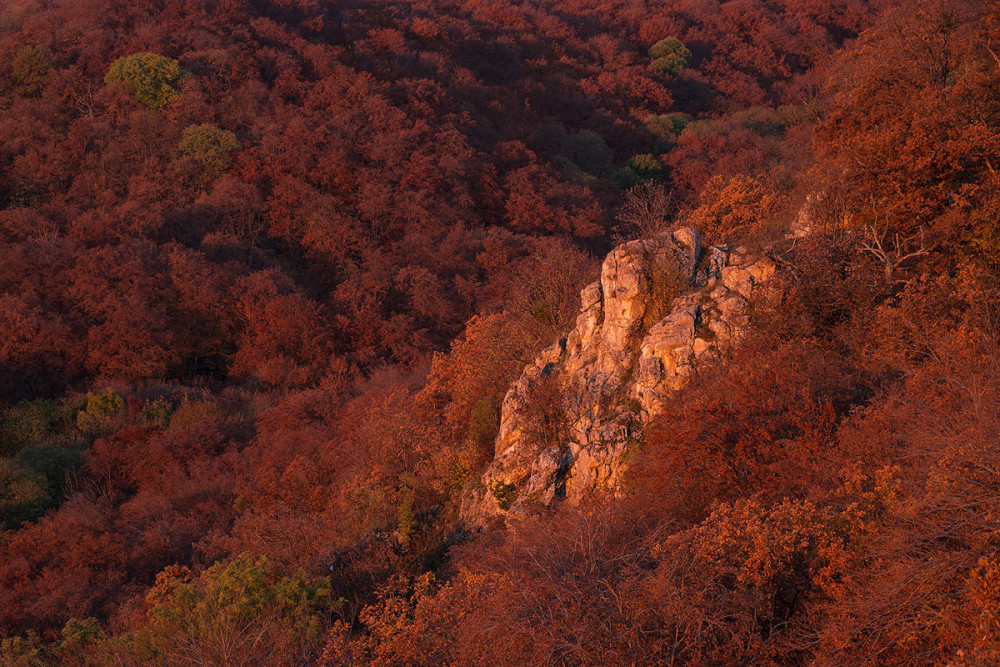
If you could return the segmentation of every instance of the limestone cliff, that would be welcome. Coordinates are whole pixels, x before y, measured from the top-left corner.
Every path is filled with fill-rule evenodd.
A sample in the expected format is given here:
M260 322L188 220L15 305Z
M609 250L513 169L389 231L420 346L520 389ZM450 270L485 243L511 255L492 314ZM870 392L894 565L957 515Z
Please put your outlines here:
M461 513L467 522L481 525L496 517L522 514L560 499L575 503L597 489L614 489L626 464L630 446L643 424L659 411L697 366L716 357L721 349L735 338L746 321L745 309L752 291L774 273L775 265L765 257L752 257L744 248L703 247L698 233L687 227L654 239L628 242L615 248L603 262L600 280L581 290L581 309L574 330L538 355L508 391L502 405L500 430L495 443L495 457L476 486L466 492Z

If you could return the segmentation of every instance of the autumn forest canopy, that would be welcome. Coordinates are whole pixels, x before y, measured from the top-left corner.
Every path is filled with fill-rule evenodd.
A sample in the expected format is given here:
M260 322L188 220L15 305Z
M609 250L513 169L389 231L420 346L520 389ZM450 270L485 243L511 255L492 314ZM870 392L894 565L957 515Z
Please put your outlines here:
M979 666L1000 664L1000 8L992 0L7 0L0 4L0 665L559 665ZM664 404L621 436L627 462L600 491L572 500L563 489L530 512L511 512L522 482L482 482L508 426L505 395L527 366L573 329L608 253L628 241L659 239L683 226L727 257L765 257L774 274L747 298L740 333L697 366ZM539 449L573 457L567 390L548 364L525 395ZM702 282L652 272L637 341ZM471 522L469 498L478 493L499 508L500 517ZM635 406L635 396L601 406L603 420Z

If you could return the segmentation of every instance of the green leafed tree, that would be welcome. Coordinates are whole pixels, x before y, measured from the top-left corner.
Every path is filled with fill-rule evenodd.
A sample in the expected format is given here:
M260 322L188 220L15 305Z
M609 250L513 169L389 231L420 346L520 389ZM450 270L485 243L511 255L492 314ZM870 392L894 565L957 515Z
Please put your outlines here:
M610 166L615 153L608 145L601 135L591 130L584 130L569 137L568 146L569 156L580 169L590 174L599 175Z
M48 47L41 45L25 47L17 51L13 60L11 71L17 93L27 97L36 97L42 93L52 68L52 54Z
M188 127L183 130L181 140L178 146L178 152L180 156L195 164L207 173L216 174L225 171L231 163L231 155L239 146L238 140L233 133L208 124L201 124Z
M16 529L22 522L34 520L41 516L50 505L52 500L47 490L46 481L42 475L28 469L11 459L0 459L0 530Z
M691 117L686 114L680 113L671 113L667 114L656 114L648 116L643 123L649 131L657 137L666 140L672 141L678 137L686 126L690 123Z
M121 394L109 389L97 394L88 393L86 407L77 414L77 427L85 435L89 437L97 437L107 432L114 419L125 410L125 401Z
M0 455L11 456L26 448L40 444L60 426L59 422L63 421L58 404L54 401L41 399L34 401L23 401L9 408L0 418Z
M682 41L674 37L669 37L659 41L649 49L649 55L652 59L651 66L656 71L670 75L676 75L689 66L692 58L692 54Z
M640 179L658 179L662 178L662 165L658 159L652 154L637 154L632 157L629 162L629 167Z
M187 72L181 68L177 61L167 57L148 52L142 52L120 58L111 65L105 77L105 82L109 84L120 84L126 87L134 96L137 101L152 109L163 109L178 95L177 86Z
M228 564L216 564L198 575L181 566L171 566L159 574L148 596L150 624L147 628L150 643L167 664L306 664L317 656L326 635L328 618L333 606L330 595L330 581L325 578L308 579L302 570L284 577L276 565L265 557L255 557L245 554Z

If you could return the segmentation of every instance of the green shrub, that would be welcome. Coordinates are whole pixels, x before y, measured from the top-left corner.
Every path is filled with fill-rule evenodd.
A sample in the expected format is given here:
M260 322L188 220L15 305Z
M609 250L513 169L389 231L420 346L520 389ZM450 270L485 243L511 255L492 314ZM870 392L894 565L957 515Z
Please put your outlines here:
M31 632L25 637L11 637L0 639L0 664L12 667L36 667L48 664L49 661L45 660L46 651L41 639L35 632Z
M8 208L37 208L42 202L44 193L33 184L19 180L15 180L8 185L6 195L6 202L5 206ZM0 197L0 205L3 205L3 199Z
M500 508L505 511L511 507L517 496L517 490L515 485L502 480L496 482L490 490L492 494L497 501Z
M703 137L724 136L731 131L731 124L725 119L705 119L703 120L693 120L685 125L682 133L686 138L697 137Z
M12 65L12 75L16 92L22 96L31 97L39 96L43 91L52 68L52 54L47 46L31 46L20 49L15 55Z
M146 630L151 644L168 664L219 664L220 657L225 655L236 664L308 664L315 662L326 635L326 619L334 607L330 594L329 578L308 579L302 569L283 577L278 567L267 558L244 554L228 564L216 564L197 576L185 567L171 566L157 575L156 582L147 597L150 623ZM276 647L280 647L283 655L275 656Z
M252 507L252 501L244 496L242 495L237 495L234 499L232 505L233 509L239 514L243 514Z
M77 414L77 426L82 433L89 437L97 437L106 433L116 417L125 410L125 399L118 393L109 389L97 394L87 393L87 404L85 409Z
M174 406L172 402L162 397L159 397L151 401L147 401L140 413L140 420L145 424L158 426L164 428L169 424L170 418L174 410Z
M40 517L52 504L52 498L48 491L47 480L40 474L29 469L12 459L0 459L0 530L15 529L24 521L32 521Z
M40 476L45 480L48 494L54 503L62 499L62 490L67 474L78 469L83 463L82 451L60 447L40 447L23 450L14 459L18 464Z
M187 74L180 66L177 61L154 53L142 52L120 58L111 65L105 77L105 82L109 84L118 83L125 86L137 101L152 109L158 110L166 107L178 94L177 87L182 78Z
M658 179L662 177L663 168L660 162L656 157L651 154L639 154L632 157L629 163L629 168L641 179Z
M680 113L670 113L668 114L654 114L649 116L645 119L644 124L649 131L657 137L663 140L672 141L678 137L684 129L691 121L691 117L686 114Z
M638 154L631 158L628 165L610 174L609 178L625 190L631 189L646 181L658 181L663 179L663 169L659 160L653 154Z
M552 325L554 317L553 310L549 302L544 299L541 299L531 304L530 309L530 314L533 320L542 325Z
M206 124L202 124L185 128L182 133L182 137L178 147L178 154L196 164L206 172L216 174L224 171L231 165L231 155L239 146L236 136L231 132Z
M585 130L569 137L567 145L569 156L578 167L585 172L595 175L602 174L610 165L615 154L601 135L591 130Z
M628 190L642 183L643 179L638 176L638 174L627 166L625 166L609 174L608 178L623 190Z
M71 618L61 630L60 639L53 644L53 651L68 658L82 655L88 646L106 638L97 619L91 617L84 619Z
M25 448L37 445L59 430L61 423L60 405L50 400L37 400L35 401L23 401L8 409L0 422L0 456L11 456Z
M677 75L689 66L693 55L681 41L674 37L668 37L654 44L649 50L649 55L652 59L651 66L656 71L670 75Z
M789 127L805 122L808 118L806 112L801 108L790 106L783 106L776 109L769 109L762 107L753 107L736 112L732 116L733 120L759 136L779 136L785 133Z

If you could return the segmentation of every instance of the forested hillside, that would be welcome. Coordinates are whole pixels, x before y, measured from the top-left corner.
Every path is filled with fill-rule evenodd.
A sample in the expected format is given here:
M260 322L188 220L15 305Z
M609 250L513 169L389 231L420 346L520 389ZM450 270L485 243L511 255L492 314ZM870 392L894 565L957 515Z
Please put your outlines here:
M988 665L1000 663L1000 284L1000 4L985 0L8 0L0 6L0 663L21 665ZM496 475L504 396L541 353L579 329L578 310L612 249L636 246L688 227L734 267L755 257L768 267L767 287L747 292L738 336L721 338L697 321L708 354L630 431L612 481L579 499L556 494L508 513L519 490ZM538 427L532 447L567 455L569 399L556 365L542 365L519 410ZM659 273L640 285L646 310L628 322L639 342L701 282ZM496 516L470 521L470 497L489 500ZM610 422L631 404L619 396L600 418Z

